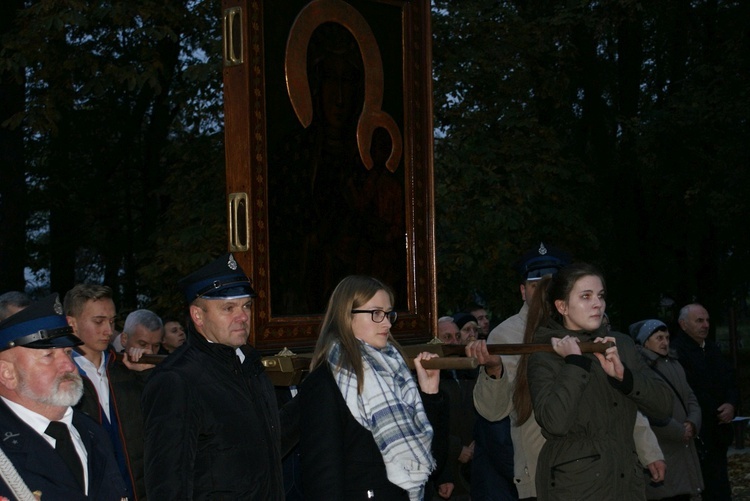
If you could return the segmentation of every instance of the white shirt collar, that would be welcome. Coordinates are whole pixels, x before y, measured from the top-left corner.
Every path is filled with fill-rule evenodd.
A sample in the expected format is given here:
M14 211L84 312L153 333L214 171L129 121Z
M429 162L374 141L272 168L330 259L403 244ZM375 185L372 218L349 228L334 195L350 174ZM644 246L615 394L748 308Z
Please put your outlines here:
M17 416L41 435L46 437L45 432L51 420L42 415L35 412L23 406L4 397L0 397ZM64 415L59 421L64 422L69 428L72 427L72 423L73 411L71 407L67 407Z
M17 416L48 442L53 449L55 446L55 439L45 433L46 429L52 420L4 397L0 397ZM88 493L89 480L88 463L88 455L78 430L72 425L73 411L72 407L67 407L65 413L59 421L65 423L69 430L75 448L83 465L85 492Z
M235 349L236 354L239 359L241 364L244 363L245 358L246 358L240 347L239 347ZM210 340L206 338L206 341L211 344L215 344L215 342Z
M106 360L105 352L102 352L101 360L98 367L86 357L82 354L74 350L72 353L74 359L77 364L88 374L92 371L99 373L106 374L105 370L105 366Z

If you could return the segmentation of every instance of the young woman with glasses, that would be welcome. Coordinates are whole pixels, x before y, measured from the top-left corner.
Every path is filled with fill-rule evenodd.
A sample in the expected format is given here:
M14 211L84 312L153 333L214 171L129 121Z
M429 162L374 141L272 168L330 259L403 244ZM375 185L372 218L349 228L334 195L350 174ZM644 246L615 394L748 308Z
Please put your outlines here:
M435 456L442 455L446 446L439 439L447 436L445 403L439 391L439 370L423 370L420 361L437 355L422 352L415 359L417 378L413 377L390 330L397 317L392 290L377 279L363 276L348 276L340 282L330 297L311 364L311 372L300 386L300 441L302 480L306 500L423 500L429 476L436 466Z

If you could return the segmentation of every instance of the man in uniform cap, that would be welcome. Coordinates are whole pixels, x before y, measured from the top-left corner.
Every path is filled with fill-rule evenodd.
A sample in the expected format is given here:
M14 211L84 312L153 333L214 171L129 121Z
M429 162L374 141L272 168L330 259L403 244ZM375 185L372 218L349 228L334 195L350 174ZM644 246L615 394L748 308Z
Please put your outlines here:
M47 499L83 500L88 499L114 500L124 498L126 491L109 440L104 431L95 422L72 408L81 397L83 390L81 379L71 358L71 348L81 344L66 322L58 296L54 294L28 307L0 322L0 447L20 476L21 484L7 480L12 477L12 468L7 463L0 469L4 482L0 482L0 496L13 499L22 497L22 492L35 491Z
M252 298L256 295L247 276L231 254L225 254L179 281L179 286L189 304L190 321L187 345L171 355L155 369L145 388L142 401L145 423L145 463L147 496L151 499L236 499L266 501L280 501L284 499L281 463L282 454L280 417L272 384L264 372L259 353L248 344Z
M505 372L503 383L513 383L519 356L502 356L502 365L488 364L481 368L474 393L476 406L480 416L477 420L477 434L473 472L472 495L489 500L496 500L535 497L534 474L536 464L535 457L526 459L523 449L517 446L514 453L513 443L518 439L511 440L511 435L521 431L516 427L511 431L510 418L506 415L500 419L492 410L499 390L497 378ZM491 331L487 340L487 344L522 343L529 308L539 281L546 275L554 273L568 263L568 256L563 252L548 247L542 242L521 257L514 265L519 274L520 284L519 288L523 304L519 312L505 320ZM474 345L474 350L480 349L478 345Z
M519 274L520 283L519 288L523 305L517 314L510 317L492 330L488 338L488 344L507 343L522 343L525 329L529 306L532 302L537 285L544 276L553 274L569 263L569 258L566 254L556 249L548 248L542 241L538 246L524 254L516 263L515 267ZM520 356L511 357L503 357L503 365L515 378L515 370Z

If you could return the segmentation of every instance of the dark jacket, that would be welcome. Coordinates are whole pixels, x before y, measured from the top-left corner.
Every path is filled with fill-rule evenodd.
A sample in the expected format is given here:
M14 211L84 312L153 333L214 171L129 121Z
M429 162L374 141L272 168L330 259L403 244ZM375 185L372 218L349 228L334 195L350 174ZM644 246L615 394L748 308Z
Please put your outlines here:
M463 447L468 446L474 441L474 429L476 414L473 401L473 392L479 369L473 370L442 370L440 376L440 390L445 396L448 403L449 415L449 440L447 465L442 475L435 480L438 485L449 482L454 483L455 487L453 491L455 495L468 493L470 489L470 480L471 462L463 463L457 461Z
M539 499L554 500L601 499L630 501L645 498L644 476L637 455L633 438L633 432L637 409L656 419L666 419L672 411L672 392L665 382L646 366L636 351L632 338L618 333L607 334L606 326L595 332L569 331L551 322L550 328L542 327L535 333L535 342L550 343L552 337L576 336L582 341L592 341L596 337L608 335L615 337L619 355L625 369L623 381L619 382L606 374L594 354L572 355L563 358L555 353L535 353L529 358L528 377L535 417L547 441L542 448L538 461L536 484Z
M144 448L143 416L141 409L141 394L151 370L141 371L131 371L121 362L115 360L115 350L111 347L105 354L106 360L105 364L110 390L110 415L114 414L114 424L111 436L115 452L124 478L132 487L135 500L146 501L143 460ZM93 384L80 368L84 384L84 395L75 407L93 419L101 425L105 425L104 418L97 392Z
M657 484L647 483L647 499L662 499L687 494L697 498L703 488L703 482L697 453L693 439L686 443L683 439L685 431L684 424L688 420L695 425L696 433L699 434L701 426L701 411L696 397L692 389L688 385L684 370L677 360L669 356L662 356L642 346L638 346L639 351L644 360L650 368L658 370L672 385L673 408L671 417L667 423L652 423L651 427L657 438L667 464L667 470L664 482Z
M717 417L717 408L724 403L730 403L737 409L739 398L739 393L734 370L714 342L706 339L704 349L684 332L674 339L673 346L677 352L679 361L684 368L688 383L695 393L701 408L703 421L700 434L707 447L720 449L725 453L731 441L732 432L731 424L719 425Z
M382 455L370 431L360 425L352 415L333 377L328 364L323 364L308 375L300 386L300 443L303 487L306 501L355 501L368 499L367 490L373 490L377 501L409 501L408 493L388 480ZM433 452L439 468L443 466L447 447L447 403L439 392L435 395L421 394L427 416L433 426Z
M703 494L703 499L723 500L732 498L731 489L728 473L727 450L733 438L733 424L720 424L717 415L718 407L725 403L731 403L737 409L739 394L733 367L726 360L715 342L706 339L703 348L684 332L675 338L673 345L678 354L679 360L685 371L689 385L695 393L701 408L703 421L700 433L704 458L700 458L705 488Z
M154 369L144 391L142 400L145 423L145 450L146 488L149 498L156 500L187 499L282 501L284 497L281 467L280 420L272 384L264 372L259 353L252 347L245 345L242 350L246 358L241 365L233 347L210 343L190 325L186 347L182 347Z
M88 454L88 464L89 496L85 497L75 478L61 457L47 441L24 422L0 399L0 436L4 437L1 443L2 449L14 466L27 486L32 491L41 491L44 501L119 501L127 495L124 483L114 457L111 444L105 432L92 420L78 411L74 411L73 425L78 431ZM0 480L0 496L14 499L6 484Z

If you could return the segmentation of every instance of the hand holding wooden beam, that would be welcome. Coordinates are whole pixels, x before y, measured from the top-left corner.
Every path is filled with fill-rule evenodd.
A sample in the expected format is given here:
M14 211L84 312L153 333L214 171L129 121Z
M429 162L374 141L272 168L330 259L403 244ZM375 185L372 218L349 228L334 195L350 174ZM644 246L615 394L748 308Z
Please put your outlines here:
M465 356L465 345L439 344L431 344L410 345L402 346L407 355L407 362L413 370L413 358L420 352L426 351L437 354L444 358L430 360L423 362L431 366L427 367L423 364L427 369L470 369L476 367L476 360L472 363L470 358L460 362L458 358L452 359L446 358L452 356ZM554 352L552 344L540 343L511 343L507 344L486 344L489 354L504 355L514 355L529 354L539 352ZM582 353L604 353L607 349L615 344L611 342L602 343L586 342L580 342L579 346ZM137 363L157 364L164 360L167 355L154 355L144 354ZM124 353L116 353L116 359L122 361Z
M130 360L131 363L146 364L158 364L162 362L168 355L152 354L143 354L137 362ZM119 352L115 354L115 360L122 362L124 359L125 352Z
M493 355L515 355L530 354L540 352L554 352L553 345L546 343L510 343L506 344L486 344L488 352ZM413 356L420 352L425 351L438 354L442 357L457 356L461 356L465 355L465 345L458 345L434 343L436 344L407 345L402 347L409 356ZM598 343L590 342L580 342L579 345L582 353L603 353L610 347L616 345L611 342Z
M476 368L478 365L477 359L470 357L440 357L427 360L422 360L422 365L424 369L431 370L435 369L442 370L468 370ZM406 362L410 370L415 370L415 367L413 358L407 357ZM421 350L425 352L429 350Z
M422 344L420 345L408 345L402 347L407 355L406 362L410 369L414 370L413 358L419 353L425 351L437 354L441 357L423 361L423 368L430 370L434 369L445 370L469 370L477 367L478 363L476 358L465 356L465 345L435 344ZM516 344L487 344L489 354L504 355L512 355L529 354L539 352L554 352L552 344L540 343L520 343ZM582 342L579 343L582 353L604 353L607 349L615 344L611 342L604 343ZM157 355L143 354L137 363L152 364L158 364L165 359L167 355ZM293 361L293 372L299 372L304 368L298 365L298 361L306 366L310 362L306 359L296 360L300 357L292 357ZM274 370L273 362L279 357L264 357L264 365L267 369ZM124 353L116 353L116 359L122 361ZM282 367L281 372L285 372Z

